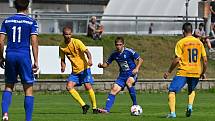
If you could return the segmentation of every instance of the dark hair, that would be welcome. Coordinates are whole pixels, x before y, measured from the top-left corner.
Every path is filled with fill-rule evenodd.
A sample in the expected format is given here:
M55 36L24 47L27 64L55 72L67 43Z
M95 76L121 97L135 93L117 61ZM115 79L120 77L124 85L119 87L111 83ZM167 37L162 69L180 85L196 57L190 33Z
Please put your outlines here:
M118 42L122 42L124 45L124 38L119 36L115 39L115 44Z
M192 33L192 24L190 23L184 23L182 29L185 33Z
M15 8L18 10L16 11L20 11L27 10L28 9L29 1L30 0L15 0L14 2Z
M204 23L201 23L198 25L204 27Z
M66 26L64 27L63 28L63 33L64 31L65 30L71 30L72 33L72 27L70 26Z

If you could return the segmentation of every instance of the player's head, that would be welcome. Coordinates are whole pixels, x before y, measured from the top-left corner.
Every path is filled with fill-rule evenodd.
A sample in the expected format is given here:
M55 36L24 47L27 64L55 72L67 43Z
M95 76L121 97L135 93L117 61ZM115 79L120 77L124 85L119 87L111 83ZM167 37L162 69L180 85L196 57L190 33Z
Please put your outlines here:
M204 27L204 23L200 23L199 25L199 29L202 30Z
M72 27L68 26L65 26L63 29L63 35L66 42L69 42L71 40L72 34Z
M28 10L29 0L15 0L14 3L14 5L18 12L23 11L24 11Z
M91 18L91 22L94 23L96 22L96 16L92 16Z
M189 35L187 34L192 34L192 24L190 23L184 23L182 29L184 36Z
M115 46L117 50L117 51L121 52L123 50L124 46L124 38L122 37L117 37L115 40Z

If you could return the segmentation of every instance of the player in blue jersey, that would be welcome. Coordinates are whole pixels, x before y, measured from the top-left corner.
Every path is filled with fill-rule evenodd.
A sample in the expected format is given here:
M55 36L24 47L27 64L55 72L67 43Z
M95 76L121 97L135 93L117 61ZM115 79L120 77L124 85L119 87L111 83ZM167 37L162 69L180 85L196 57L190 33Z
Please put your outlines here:
M137 80L137 74L143 62L143 60L139 55L138 53L137 53L133 50L125 47L124 40L124 38L122 37L117 37L115 41L115 45L116 49L110 56L106 62L102 64L100 62L98 65L99 68L105 68L109 66L114 60L116 61L120 69L119 71L120 71L119 75L113 86L109 95L106 101L106 107L103 109L99 109L99 112L102 113L109 113L112 106L115 100L115 96L122 90L123 90L125 86L127 87L131 98L133 103L133 105L137 105L136 95L135 86L134 88L135 83ZM134 62L137 61L137 64Z
M14 86L14 84L18 82L17 77L19 75L25 94L24 104L25 112L25 121L32 121L32 116L34 100L33 93L33 84L35 80L33 73L38 70L38 42L37 38L38 32L38 26L35 20L31 18L26 15L28 11L29 0L15 0L14 3L15 7L17 10L17 14L7 18L2 22L0 33L0 64L1 68L5 68L5 89L2 95L2 121L8 121L8 110L11 103L12 97L12 93ZM7 43L6 54L5 59L3 55L4 49L4 40L7 35ZM32 49L34 61L34 64L32 65L30 49L30 45L32 45Z

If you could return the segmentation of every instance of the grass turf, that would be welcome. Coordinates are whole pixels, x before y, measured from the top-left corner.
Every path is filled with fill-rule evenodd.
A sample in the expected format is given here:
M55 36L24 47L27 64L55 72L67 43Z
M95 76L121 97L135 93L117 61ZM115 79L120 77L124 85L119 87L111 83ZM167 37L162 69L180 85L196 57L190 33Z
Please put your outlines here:
M92 114L91 108L86 115L80 114L83 112L79 106L72 98L69 94L53 94L55 95L49 94L35 94L35 107L33 117L33 121L102 121L161 121L169 121L172 119L167 119L164 117L168 112L167 93L139 93L137 94L139 104L143 107L143 114L140 116L131 116L130 113L131 100L128 94L124 93L125 94L119 94L116 98L115 103L112 109L110 114ZM185 111L187 103L187 97L186 93L181 93L177 95L177 99L176 106L177 117L174 121L213 121L214 119L215 107L214 103L215 101L215 97L213 93L199 92L197 94L193 112L190 118L185 118ZM10 115L10 121L23 121L24 119L23 96L19 94L18 96L14 94L12 104L10 108L9 117ZM106 93L100 93L96 95L99 108L104 106L107 95ZM88 104L90 104L87 93L81 93L81 95Z

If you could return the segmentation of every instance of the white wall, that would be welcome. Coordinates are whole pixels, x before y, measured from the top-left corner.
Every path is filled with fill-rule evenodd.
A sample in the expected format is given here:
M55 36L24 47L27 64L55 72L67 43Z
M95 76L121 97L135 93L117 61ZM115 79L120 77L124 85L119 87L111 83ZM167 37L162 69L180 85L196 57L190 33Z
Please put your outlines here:
M66 57L66 69L64 73L61 73L60 63L59 52L59 47L57 46L39 46L39 62L40 74L70 74L72 69L69 61ZM101 69L97 67L98 63L103 62L103 47L95 46L89 46L88 48L92 55L93 61L93 66L91 68L92 74L103 74L103 69ZM3 74L4 72L4 70L2 69L0 69L0 74ZM33 58L32 56L32 60L33 62Z

